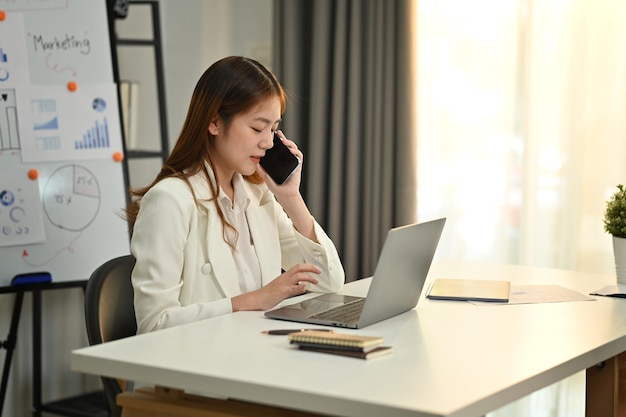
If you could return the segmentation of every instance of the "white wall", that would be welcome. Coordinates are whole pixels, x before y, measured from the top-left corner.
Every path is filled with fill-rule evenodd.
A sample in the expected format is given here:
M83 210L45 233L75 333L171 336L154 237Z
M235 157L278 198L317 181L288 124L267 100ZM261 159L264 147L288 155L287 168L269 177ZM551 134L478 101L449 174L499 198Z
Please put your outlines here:
M160 6L164 44L165 77L170 147L176 138L185 116L190 95L198 78L211 63L226 55L250 55L271 66L265 58L271 56L271 38L272 0L159 0ZM87 345L84 320L82 291L78 289L49 291L43 295L43 366L42 391L44 403L50 401L100 389L100 380L94 376L78 374L70 371L70 350ZM28 293L24 301L16 349L14 353L6 398L2 412L3 416L25 416L31 414L32 388L32 334L31 297ZM142 161L132 165L131 178L134 185L142 185L151 181L160 166L158 161ZM0 339L5 340L9 328L14 299L14 295L0 295ZM148 61L147 54L138 52L141 61ZM150 127L158 126L157 121L147 121ZM148 132L148 138L157 134ZM121 62L120 67L129 64ZM4 353L0 358L4 363Z
M165 55L166 90L170 145L175 142L185 117L190 97L198 79L209 66L220 58L230 55L245 55L261 60L264 64L271 65L271 44L272 0L161 0L161 14L163 22L164 51Z
M160 0L165 74L165 92L167 108L168 135L171 149L176 140L186 114L189 100L198 78L213 62L227 55L242 55L251 56L271 66L271 36L272 0L188 0L182 1ZM120 50L120 79L140 79L140 95L143 99L139 117L140 127L138 141L139 149L160 150L156 100L156 94L152 91L156 82L149 48L127 47ZM144 186L151 182L162 163L156 158L148 160L130 160L131 186ZM129 19L118 23L118 34L122 37L150 37L149 16L130 12Z

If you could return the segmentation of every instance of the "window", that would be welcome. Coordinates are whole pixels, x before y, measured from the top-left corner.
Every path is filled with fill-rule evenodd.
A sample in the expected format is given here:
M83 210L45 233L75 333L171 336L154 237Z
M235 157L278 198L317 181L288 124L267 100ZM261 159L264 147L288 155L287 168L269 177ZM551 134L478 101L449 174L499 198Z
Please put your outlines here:
M612 273L614 268L610 236L603 231L602 219L605 203L618 183L626 183L626 26L622 24L626 16L626 3L620 0L420 0L417 7L418 139L418 220L445 215L449 218L438 254L452 257Z

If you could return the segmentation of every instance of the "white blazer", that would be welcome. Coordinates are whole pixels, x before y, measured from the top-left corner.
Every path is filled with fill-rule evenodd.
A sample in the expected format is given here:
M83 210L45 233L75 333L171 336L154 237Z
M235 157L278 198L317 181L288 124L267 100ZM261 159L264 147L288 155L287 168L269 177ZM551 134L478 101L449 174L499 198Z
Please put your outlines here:
M135 309L139 333L175 326L232 312L231 298L241 293L238 281L237 270L230 246L224 241L222 224L203 172L189 178L199 204L194 201L190 187L182 179L168 178L161 181L142 197L131 241L131 251L136 258L136 265L131 275L135 294ZM263 286L297 263L309 263L318 266L322 272L315 276L319 281L318 285L307 284L310 291L323 292L337 292L343 287L345 276L340 259L333 243L319 224L315 221L315 232L320 245L313 242L296 232L290 220L265 184L255 185L243 180L250 201L246 213L252 238L259 261Z

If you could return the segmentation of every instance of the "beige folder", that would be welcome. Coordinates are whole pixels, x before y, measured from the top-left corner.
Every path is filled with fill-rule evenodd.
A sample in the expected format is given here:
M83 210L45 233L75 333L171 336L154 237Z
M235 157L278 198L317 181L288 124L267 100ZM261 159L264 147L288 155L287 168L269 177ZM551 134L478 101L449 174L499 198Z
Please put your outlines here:
M460 279L436 279L428 292L427 297L431 299L449 300L480 301L508 302L510 289L510 281L484 280Z

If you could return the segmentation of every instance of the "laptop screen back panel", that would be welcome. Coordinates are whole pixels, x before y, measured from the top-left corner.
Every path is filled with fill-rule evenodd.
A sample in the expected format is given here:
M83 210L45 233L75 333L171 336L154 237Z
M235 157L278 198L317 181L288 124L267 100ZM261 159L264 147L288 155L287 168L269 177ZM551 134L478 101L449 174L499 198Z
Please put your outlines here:
M396 228L390 230L380 255L363 310L358 324L359 328L369 325L412 309L416 306L423 289L445 222L445 218Z

